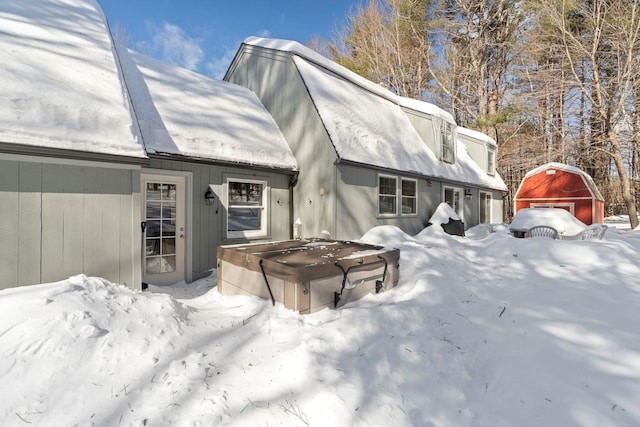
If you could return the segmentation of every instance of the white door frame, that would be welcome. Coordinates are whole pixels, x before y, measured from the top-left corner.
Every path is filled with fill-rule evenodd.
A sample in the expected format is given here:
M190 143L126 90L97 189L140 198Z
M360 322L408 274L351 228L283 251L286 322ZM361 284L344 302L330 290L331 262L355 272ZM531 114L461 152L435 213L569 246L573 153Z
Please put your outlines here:
M184 235L182 246L183 255L181 255L184 268L184 273L176 281L184 281L188 283L192 281L192 232L193 180L193 176L191 172L156 169L142 169L140 174L141 190L141 217L144 222L146 219L146 208L145 181L162 181L162 179L183 181L184 185L184 193L180 202L183 214L182 223L183 231L176 230L176 238L179 238L179 232ZM143 282L146 282L145 235L143 232L142 239L142 251L141 258ZM165 283L162 280L158 283L151 283L156 284L164 285L172 283Z
M459 210L461 211L456 213L464 223L464 190L462 187L458 187L453 185L443 185L442 190L442 201L445 202L446 200L445 194L447 189L453 190L454 198L456 193L458 194ZM455 211L455 207L451 206L454 211Z

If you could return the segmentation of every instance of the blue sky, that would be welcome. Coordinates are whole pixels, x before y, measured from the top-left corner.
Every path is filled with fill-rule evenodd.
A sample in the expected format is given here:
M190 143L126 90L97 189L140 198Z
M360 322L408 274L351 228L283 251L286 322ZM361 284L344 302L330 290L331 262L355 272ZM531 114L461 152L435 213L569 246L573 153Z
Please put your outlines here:
M316 36L328 39L336 29L343 26L347 15L359 1L354 0L152 0L98 0L112 27L116 24L126 29L131 38L129 47L161 60L182 66L216 78L222 78L241 42L248 36L258 36L293 40L306 44Z

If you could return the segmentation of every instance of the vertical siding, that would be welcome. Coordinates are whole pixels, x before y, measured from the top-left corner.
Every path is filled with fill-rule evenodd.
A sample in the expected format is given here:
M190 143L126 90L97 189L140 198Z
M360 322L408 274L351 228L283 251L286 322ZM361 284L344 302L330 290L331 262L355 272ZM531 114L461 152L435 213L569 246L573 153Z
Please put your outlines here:
M19 207L19 164L15 162L0 160L0 274L0 290L18 282L18 263L19 229L18 225L20 212Z
M439 145L431 117L411 110L403 109L405 112L409 120L412 124L417 132L425 143L434 154L439 157L438 149Z
M152 159L150 166L155 173L162 174L157 170L176 171L184 171L192 173L192 195L191 217L186 219L191 223L192 234L189 238L192 268L191 275L194 280L209 274L209 270L216 268L217 259L216 254L218 245L239 243L242 241L225 239L226 213L223 203L226 197L225 192L226 177L265 179L270 187L269 200L269 231L268 236L252 240L258 241L267 240L285 240L290 238L290 191L288 187L291 176L285 173L254 170L244 167L236 167L185 162L162 161L157 159ZM213 206L207 205L204 199L204 194L208 188L212 189L216 198Z
M344 239L358 239L371 228L380 225L390 225L397 226L410 235L416 234L423 229L439 204L440 198L440 187L435 183L428 184L426 179L417 178L418 200L418 215L378 216L377 184L378 174L375 170L340 164L338 168L338 216L337 227L339 238ZM412 177L386 173L395 176L416 179Z
M335 191L337 187L335 164L337 156L328 135L303 82L289 54L265 50L258 47L246 46L242 55L237 61L234 68L228 77L229 81L247 87L255 93L276 121L297 160L300 172L300 178L294 190L293 220L299 217L303 223L303 233L304 237L321 236L325 230L333 237L341 237L336 229L337 208ZM324 195L320 194L322 187Z
M18 226L19 234L18 257L18 275L21 283L41 283L41 249L40 245L41 227L41 199L42 165L33 163L22 163L19 169L19 211Z
M56 281L81 273L103 277L111 281L136 287L140 285L140 269L135 267L136 261L132 257L140 254L140 237L132 233L140 219L139 203L134 198L139 185L135 189L132 185L139 177L139 172L131 169L56 164L52 161L40 162L35 161L0 160L0 242L0 288L10 287Z
M470 157L483 171L487 172L487 146L484 142L467 137L467 136L458 134L458 137L465 146Z

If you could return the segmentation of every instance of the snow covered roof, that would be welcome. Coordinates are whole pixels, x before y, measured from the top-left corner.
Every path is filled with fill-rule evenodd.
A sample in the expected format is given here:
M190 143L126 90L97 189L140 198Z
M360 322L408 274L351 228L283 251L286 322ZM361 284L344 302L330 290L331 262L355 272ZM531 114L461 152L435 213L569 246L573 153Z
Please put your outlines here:
M494 139L484 133L467 128L460 126L457 127L458 135L464 136L482 141L493 146L497 145Z
M126 93L121 83L118 66L113 53L113 45L105 18L95 0L22 0L18 1L1 1L0 6L0 94L0 142L4 143L142 158L146 156L137 134Z
M337 64L295 41L249 37L244 44L291 53L295 64L307 88L340 159L352 162L471 185L476 185L506 192L506 186L498 174L492 176L485 173L468 155L463 145L458 142L456 163L452 164L440 161L418 134L402 107L425 113L455 124L454 116L434 105L418 100L401 97Z
M557 162L549 162L533 169L527 172L523 180L529 177L549 169L553 169L560 170L571 173L581 176L584 180L586 185L591 191L595 198L599 200L604 200L604 199L597 187L591 176L582 170L576 167ZM522 182L520 186L522 188Z
M211 79L183 68L161 62L118 46L118 52L144 140L147 152L173 155L266 167L293 170L297 169L297 163L276 123L253 92L241 86Z

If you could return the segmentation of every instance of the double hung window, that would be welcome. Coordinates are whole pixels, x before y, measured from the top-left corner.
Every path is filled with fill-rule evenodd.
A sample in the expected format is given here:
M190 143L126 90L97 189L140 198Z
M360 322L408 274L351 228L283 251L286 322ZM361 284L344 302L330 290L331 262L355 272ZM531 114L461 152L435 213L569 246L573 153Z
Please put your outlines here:
M265 181L234 179L227 179L228 192L227 221L227 237L232 238L247 237L258 237L267 235L267 186Z
M378 214L387 216L400 215L413 215L417 214L417 180L386 175L379 175L378 180Z

